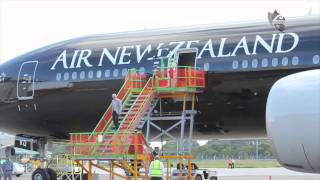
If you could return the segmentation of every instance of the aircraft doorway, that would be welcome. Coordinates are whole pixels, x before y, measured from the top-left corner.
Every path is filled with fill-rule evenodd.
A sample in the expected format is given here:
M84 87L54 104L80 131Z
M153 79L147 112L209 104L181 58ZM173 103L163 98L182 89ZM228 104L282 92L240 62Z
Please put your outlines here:
M182 49L178 50L175 54L174 60L177 66L187 66L196 67L196 60L198 49L196 48L189 48L187 49Z
M38 61L27 61L22 64L19 71L17 82L17 96L18 100L29 100L33 99L34 95L34 83L35 75L38 63Z

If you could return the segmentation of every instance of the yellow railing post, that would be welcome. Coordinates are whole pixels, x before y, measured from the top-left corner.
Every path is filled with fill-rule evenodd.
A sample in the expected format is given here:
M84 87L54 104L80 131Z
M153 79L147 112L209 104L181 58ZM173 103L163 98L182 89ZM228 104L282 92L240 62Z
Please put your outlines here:
M183 99L183 112L185 112L186 108L186 94L184 94Z
M182 159L183 158L179 157L179 180L182 180L182 166L183 162L182 164Z
M138 180L138 166L137 168L138 164L137 159L135 159L134 162L134 180Z
M191 180L191 159L192 158L188 157L188 178L186 179Z
M113 160L111 160L110 167L110 179L113 180L114 180L114 172L113 174L114 168L114 164Z
M93 179L92 168L92 162L93 161L89 160L89 164L88 173L88 180L92 180Z
M167 171L166 176L166 180L169 180L170 175L169 174L169 170L170 164L169 163L169 159L166 159L167 165Z
M194 110L195 106L195 93L193 93L192 96L192 110Z

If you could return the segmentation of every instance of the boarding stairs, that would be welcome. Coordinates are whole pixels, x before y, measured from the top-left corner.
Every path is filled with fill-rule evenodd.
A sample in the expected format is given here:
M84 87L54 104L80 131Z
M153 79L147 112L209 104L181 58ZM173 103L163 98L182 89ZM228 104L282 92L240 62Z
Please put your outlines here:
M205 82L204 77L204 71L189 66L185 67L178 67L174 70L167 68L155 69L152 75L133 69L129 70L124 83L117 95L122 102L123 107L119 119L119 127L115 130L112 119L112 110L111 103L92 132L84 133L71 133L69 149L71 158L77 161L90 160L109 160L113 163L118 162L118 167L120 166L132 173L133 166L137 167L138 165L145 168L146 173L151 157L151 150L147 141L142 133L142 128L144 127L146 116L150 115L157 104L160 98L170 98L181 97L180 94L195 93L200 92L204 87Z

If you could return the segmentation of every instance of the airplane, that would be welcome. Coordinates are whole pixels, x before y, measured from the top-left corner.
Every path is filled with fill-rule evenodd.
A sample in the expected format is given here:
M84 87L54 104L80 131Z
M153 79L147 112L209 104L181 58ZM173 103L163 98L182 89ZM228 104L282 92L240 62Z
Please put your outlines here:
M159 57L172 57L181 49L197 48L197 54L195 60L185 61L178 65L196 66L205 70L206 86L203 93L197 95L194 138L202 139L269 137L282 140L273 142L275 152L281 149L278 159L284 167L298 171L320 173L319 159L320 155L319 146L311 143L305 144L305 149L311 149L312 157L316 157L317 161L309 160L306 165L305 160L308 155L307 151L292 151L292 146L284 146L290 139L290 144L299 144L288 133L282 137L280 132L272 133L277 123L283 131L293 125L297 132L313 131L318 132L316 125L320 122L319 118L311 121L307 130L302 126L298 127L286 120L286 124L273 122L280 118L270 120L272 113L266 117L267 102L269 93L273 85L280 79L303 71L316 70L320 69L320 17L316 16L285 18L285 26L281 26L281 30L267 21L217 25L213 24L188 27L138 31L87 36L64 41L43 47L14 58L0 65L0 131L20 136L39 137L45 137L49 140L66 140L70 132L86 132L92 130L104 112L106 106L111 100L111 94L119 90L129 69L134 68L150 73L161 64ZM174 107L175 102L168 101L167 108ZM289 163L297 157L301 158L293 163ZM307 136L303 139L315 139ZM269 110L274 111L269 105ZM275 86L275 92L279 92ZM277 134L274 138L271 134Z

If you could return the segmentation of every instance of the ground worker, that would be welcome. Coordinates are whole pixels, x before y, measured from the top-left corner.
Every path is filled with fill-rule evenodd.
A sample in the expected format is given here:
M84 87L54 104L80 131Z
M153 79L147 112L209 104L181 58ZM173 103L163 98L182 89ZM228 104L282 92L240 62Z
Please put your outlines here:
M122 103L120 99L118 99L116 94L112 94L112 99L113 97L112 104L113 111L112 113L113 123L115 127L115 129L118 129L119 127L119 121L118 123L119 116L121 112L122 108Z
M168 61L169 74L170 80L170 85L173 89L176 85L177 79L177 64L173 58L169 58Z
M2 168L4 176L4 180L11 180L12 178L13 167L13 163L8 159L3 163Z
M227 162L228 168L232 168L232 163L231 159L228 159Z
M159 155L160 148L159 147L155 147L152 153L152 156L155 157Z
M160 158L159 156L155 156L154 160L151 163L149 169L151 180L161 180L163 179L164 171L164 166L162 162L161 163Z
M231 167L232 169L235 168L235 160L233 158L231 161Z

